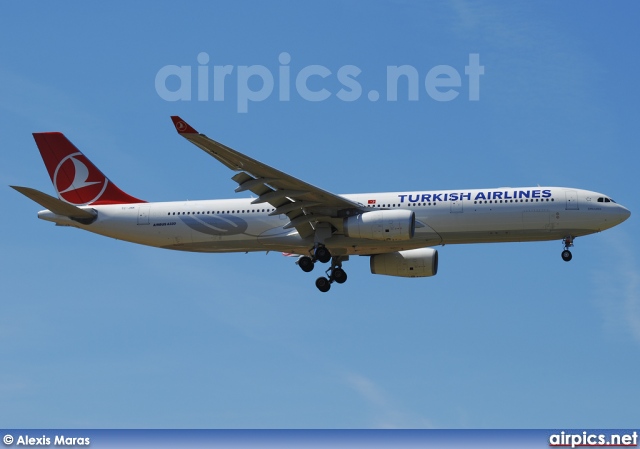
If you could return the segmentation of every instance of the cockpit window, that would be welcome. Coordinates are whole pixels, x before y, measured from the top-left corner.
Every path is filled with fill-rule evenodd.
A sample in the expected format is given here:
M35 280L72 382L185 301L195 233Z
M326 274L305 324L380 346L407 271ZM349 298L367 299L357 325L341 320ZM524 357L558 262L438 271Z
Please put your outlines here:
M604 202L604 198L602 197L598 197L597 202Z

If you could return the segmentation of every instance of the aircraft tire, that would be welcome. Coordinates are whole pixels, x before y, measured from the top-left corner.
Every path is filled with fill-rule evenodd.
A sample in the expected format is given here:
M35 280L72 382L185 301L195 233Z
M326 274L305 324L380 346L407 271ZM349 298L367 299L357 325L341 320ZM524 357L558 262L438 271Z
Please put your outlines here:
M324 277L319 277L316 281L316 287L322 292L328 292L330 288L331 285L330 280Z
M318 246L315 251L315 255L316 259L320 261L322 263L326 263L330 261L331 259L331 254L329 250L325 247L323 246Z
M311 272L314 268L314 264L311 258L307 256L303 256L298 260L298 264L301 269L305 272Z
M347 275L345 271L341 268L338 267L333 270L332 276L334 281L340 284L344 283L347 279Z

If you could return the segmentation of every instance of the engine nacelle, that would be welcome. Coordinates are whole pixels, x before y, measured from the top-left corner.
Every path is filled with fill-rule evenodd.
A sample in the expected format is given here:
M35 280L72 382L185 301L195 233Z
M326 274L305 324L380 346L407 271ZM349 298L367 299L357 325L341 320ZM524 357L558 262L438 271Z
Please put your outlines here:
M396 241L409 240L414 237L415 227L415 212L407 210L380 210L378 211L373 211L346 218L343 221L344 233L347 237L380 240Z
M370 259L371 274L405 277L427 277L436 275L438 267L438 251L432 248L420 248L417 249L374 255Z

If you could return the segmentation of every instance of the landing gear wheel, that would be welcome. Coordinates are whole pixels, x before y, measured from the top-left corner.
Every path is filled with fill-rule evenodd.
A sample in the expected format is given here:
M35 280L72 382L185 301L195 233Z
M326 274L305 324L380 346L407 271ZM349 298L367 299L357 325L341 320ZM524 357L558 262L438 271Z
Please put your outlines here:
M334 281L340 284L344 283L347 279L347 275L345 271L341 268L338 267L333 270L332 277Z
M313 260L309 257L307 256L303 256L298 260L298 264L301 269L305 272L311 272L314 268L314 264Z
M331 285L330 280L324 277L319 277L316 281L315 283L317 288L322 292L328 292L330 288Z
M569 262L572 258L572 253L568 250L564 250L561 255L563 260L566 262Z
M326 263L330 261L331 259L331 254L327 248L323 246L318 246L315 251L315 258L322 263Z

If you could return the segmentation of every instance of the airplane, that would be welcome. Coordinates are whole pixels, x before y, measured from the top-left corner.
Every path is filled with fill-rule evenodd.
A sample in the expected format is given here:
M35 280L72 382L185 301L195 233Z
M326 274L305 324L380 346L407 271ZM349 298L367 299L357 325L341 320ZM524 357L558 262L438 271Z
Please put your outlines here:
M168 202L147 202L123 192L60 132L33 133L34 138L57 194L57 198L28 187L10 186L46 209L38 212L38 218L63 226L69 226L121 240L155 247L184 251L212 253L274 251L297 257L296 264L305 272L311 272L319 261L329 267L315 283L320 292L327 292L333 283L342 284L348 279L342 264L355 255L369 257L371 274L405 277L428 277L438 274L438 251L433 247L448 244L561 240L563 244L562 259L570 262L575 238L599 232L615 226L629 218L630 211L604 194L575 188L551 187L498 188L352 194L333 194L249 157L199 133L179 116L171 116L178 134L210 155L236 173L231 179L237 183L236 193L252 192L253 198Z

